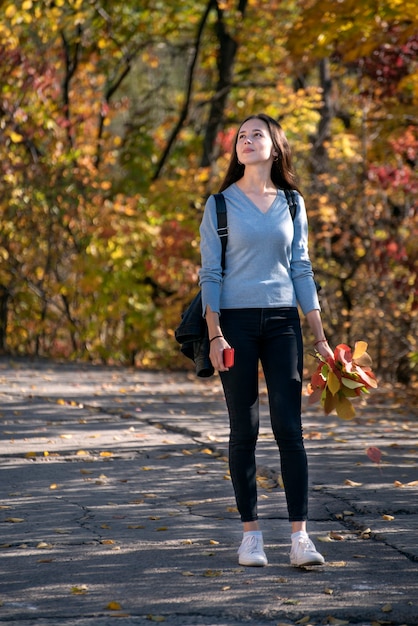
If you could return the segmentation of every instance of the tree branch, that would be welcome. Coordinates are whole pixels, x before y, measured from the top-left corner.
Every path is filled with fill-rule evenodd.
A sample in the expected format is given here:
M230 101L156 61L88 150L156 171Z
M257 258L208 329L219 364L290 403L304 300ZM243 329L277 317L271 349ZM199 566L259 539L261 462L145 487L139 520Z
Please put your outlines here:
M217 6L216 0L209 0L204 13L199 24L194 46L194 53L189 67L185 99L183 105L178 121L169 138L165 148L157 165L152 181L157 180L167 159L171 149L187 117L190 103L193 83L193 75L198 56L203 30L211 10Z

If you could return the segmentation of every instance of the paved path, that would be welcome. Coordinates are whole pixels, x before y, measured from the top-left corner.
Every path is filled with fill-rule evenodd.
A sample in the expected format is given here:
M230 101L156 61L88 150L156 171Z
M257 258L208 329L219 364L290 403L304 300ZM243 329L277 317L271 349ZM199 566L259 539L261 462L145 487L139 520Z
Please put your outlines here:
M227 433L225 410L218 377L202 382L187 374L165 374L123 369L2 358L0 362L0 560L0 623L22 626L143 626L157 621L172 626L198 626L360 624L418 625L418 418L393 395L376 391L366 404L359 401L356 420L344 423L335 416L325 417L318 406L304 409L305 434L310 464L310 533L327 560L324 567L300 569L289 567L289 527L279 472L278 457L268 424L266 395L262 393L262 427L258 450L260 514L270 566L263 568L239 568L236 553L241 536L226 459ZM373 445L384 453L379 465L370 460L365 451Z

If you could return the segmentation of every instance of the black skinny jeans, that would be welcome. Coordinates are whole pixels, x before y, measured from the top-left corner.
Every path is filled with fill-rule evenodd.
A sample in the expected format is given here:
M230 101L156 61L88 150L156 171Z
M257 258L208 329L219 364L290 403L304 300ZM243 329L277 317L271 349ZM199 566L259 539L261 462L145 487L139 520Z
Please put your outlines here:
M226 339L235 350L235 365L227 372L220 372L230 420L229 465L238 509L242 522L257 521L257 496L255 451L259 430L259 410L258 367L260 361L264 372L268 393L272 430L279 449L281 468L290 522L307 520L308 467L302 432L301 411L303 349L299 315L297 308L267 308L263 309L222 309L220 319L222 330Z

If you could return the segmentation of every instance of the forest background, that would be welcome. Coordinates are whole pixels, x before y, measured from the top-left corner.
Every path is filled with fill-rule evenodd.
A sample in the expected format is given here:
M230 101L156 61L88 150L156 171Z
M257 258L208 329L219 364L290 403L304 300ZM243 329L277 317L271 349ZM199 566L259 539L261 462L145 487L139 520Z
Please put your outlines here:
M418 337L417 274L418 257L417 178L418 32L416 3L411 0L224 0L4 0L0 2L0 349L3 353L77 359L158 369L188 367L173 337L181 312L196 289L199 264L199 225L207 196L218 188L228 160L237 124L250 113L265 112L280 121L289 139L309 215L311 259L321 288L322 319L331 344L367 340L376 371L385 379L412 385L417 379ZM308 346L312 340L304 325Z

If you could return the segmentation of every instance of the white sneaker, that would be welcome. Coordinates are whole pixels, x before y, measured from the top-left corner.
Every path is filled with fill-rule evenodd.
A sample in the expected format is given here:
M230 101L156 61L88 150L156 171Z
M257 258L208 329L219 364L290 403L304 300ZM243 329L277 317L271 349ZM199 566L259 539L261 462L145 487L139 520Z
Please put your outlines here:
M263 539L261 535L245 535L238 551L239 560L238 560L240 565L249 566L264 566L268 563L266 555L264 551Z
M290 554L290 562L292 566L298 567L312 565L323 565L325 561L324 557L317 551L314 544L307 535L305 536L301 536L292 540L292 546Z

